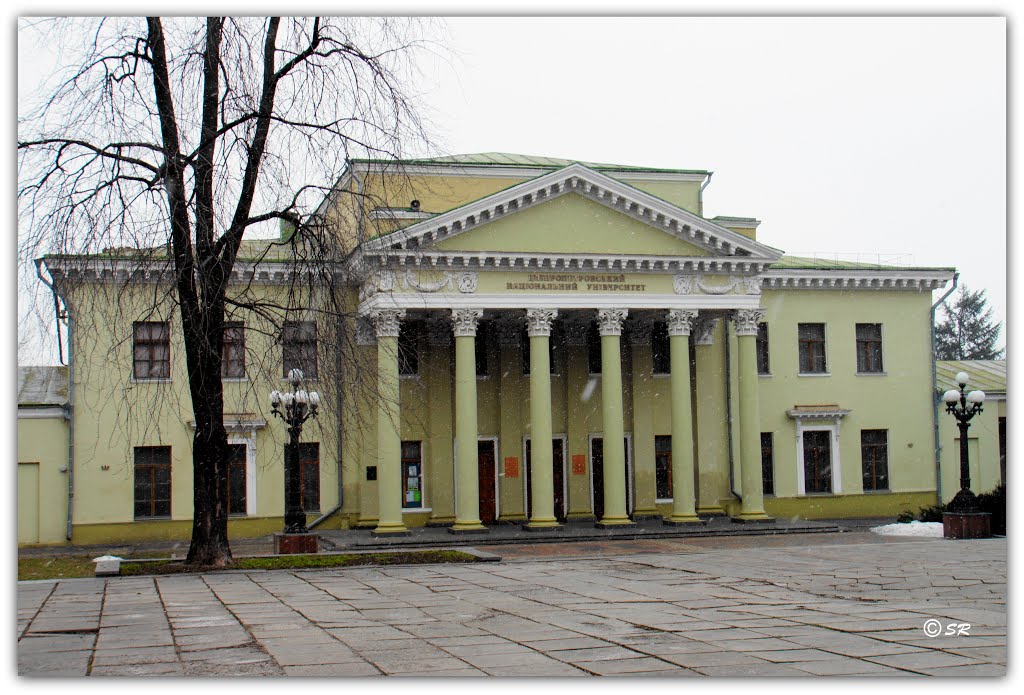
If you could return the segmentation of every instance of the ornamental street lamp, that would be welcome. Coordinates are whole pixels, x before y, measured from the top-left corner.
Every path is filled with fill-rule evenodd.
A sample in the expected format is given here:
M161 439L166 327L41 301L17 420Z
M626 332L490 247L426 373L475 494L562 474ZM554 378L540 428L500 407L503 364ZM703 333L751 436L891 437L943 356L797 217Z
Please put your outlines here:
M307 534L306 519L301 502L299 446L303 423L311 417L316 417L321 398L316 391L307 392L302 388L303 374L300 369L291 369L288 378L292 390L287 392L271 391L270 398L272 413L283 420L288 426L290 444L285 463L285 479L284 483L285 501L284 534Z
M977 538L990 536L990 515L982 513L976 496L971 489L968 446L968 430L971 418L981 413L986 394L978 389L965 394L965 389L969 381L969 375L965 372L960 372L954 377L960 388L947 390L942 397L946 405L946 412L954 416L957 421L960 434L960 490L947 507L944 517L944 535L948 538Z

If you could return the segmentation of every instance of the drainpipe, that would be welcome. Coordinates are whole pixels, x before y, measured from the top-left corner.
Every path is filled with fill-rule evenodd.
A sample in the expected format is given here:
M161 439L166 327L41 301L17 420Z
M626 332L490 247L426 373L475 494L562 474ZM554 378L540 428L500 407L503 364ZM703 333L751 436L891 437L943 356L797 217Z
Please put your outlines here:
M958 285L959 272L954 272L953 283L950 289L936 302L931 306L930 321L930 341L931 373L932 379L930 387L930 392L933 420L937 503L942 505L941 459L940 455L941 447L939 425L939 404L940 400L937 396L937 384L935 340L935 314L937 307L943 303L956 289Z
M338 317L338 339L335 344L336 406L336 456L338 495L338 501L335 506L307 525L307 529L313 529L342 509L344 497L343 486L343 392L341 375L343 362L342 353L342 346L345 342L343 336L345 331L344 318ZM363 210L363 196L364 186L363 179L358 176L350 159L347 165L358 185L359 211L357 233L357 240L360 244L364 241L363 234L364 219Z
M701 186L698 193L698 215L703 216L703 192L710 182L714 172L708 172L705 181Z
M68 458L67 471L68 499L66 529L66 540L72 541L73 522L75 453L74 444L74 404L75 384L73 354L74 356L73 327L70 310L65 298L68 351L67 363L68 371L68 401L64 408L64 418L68 423ZM56 308L58 304L59 293L53 284L41 272L42 259L35 259L37 277L52 291ZM58 343L60 345L60 315L57 311L57 321Z

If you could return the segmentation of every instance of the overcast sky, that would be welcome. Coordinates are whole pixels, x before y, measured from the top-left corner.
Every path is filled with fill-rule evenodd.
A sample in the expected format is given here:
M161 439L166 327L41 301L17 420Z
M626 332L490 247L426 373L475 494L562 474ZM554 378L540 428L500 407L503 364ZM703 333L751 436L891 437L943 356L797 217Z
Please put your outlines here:
M815 253L899 261L920 266L957 266L963 285L985 289L999 320L1006 320L1006 45L1006 22L999 18L451 18L446 21L452 60L424 65L423 92L444 151L451 153L500 151L625 164L714 170L714 176L705 193L705 215L753 216L761 220L758 240L794 255ZM27 55L25 41L19 47L19 75L24 83ZM29 362L56 361L56 355L34 353Z

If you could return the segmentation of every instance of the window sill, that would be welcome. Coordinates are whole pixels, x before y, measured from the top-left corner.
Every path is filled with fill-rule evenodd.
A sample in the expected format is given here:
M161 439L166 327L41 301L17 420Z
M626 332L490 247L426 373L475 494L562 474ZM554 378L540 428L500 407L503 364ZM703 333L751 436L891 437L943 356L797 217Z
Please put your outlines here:
M246 383L250 380L246 377L222 377L222 383Z
M412 380L417 381L421 380L421 374L399 374L399 380Z
M805 492L800 494L799 492L798 497L833 497L838 495L834 492Z
M867 376L872 377L870 376L882 377L887 376L887 372L881 371L883 372L855 372L855 376Z
M661 378L663 379L671 377L671 373L655 373L651 376L656 379ZM600 375L596 375L594 376L598 376Z
M673 498L657 498L656 501L657 504L669 504L674 502Z
M151 521L173 521L173 516L146 516L140 517L136 516L132 518L135 522L142 521L146 522Z
M877 489L873 490L862 490L862 493L870 495L879 494L890 494L892 491L889 489Z
M433 512L432 508L423 507L421 508L403 508L402 511L403 514L412 513Z
M306 377L304 376L302 380L303 384L309 383L310 384L315 384L319 381L317 377ZM287 376L280 377L280 382L284 384L290 384L291 382Z
M168 377L164 378L140 378L132 377L131 382L138 384L163 384L172 383L172 378Z
M758 376L764 378L768 378L773 376L773 374L769 372L770 373L760 373L759 371Z
M800 377L830 377L832 373L826 372L821 372L805 373L801 372L797 374Z

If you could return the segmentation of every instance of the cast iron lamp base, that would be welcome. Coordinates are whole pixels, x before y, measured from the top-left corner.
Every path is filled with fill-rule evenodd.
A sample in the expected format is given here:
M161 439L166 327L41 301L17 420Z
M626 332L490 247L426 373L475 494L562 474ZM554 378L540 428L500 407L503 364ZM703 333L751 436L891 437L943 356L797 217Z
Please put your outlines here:
M276 555L297 554L315 554L319 552L318 543L318 535L315 533L274 533L274 552Z

